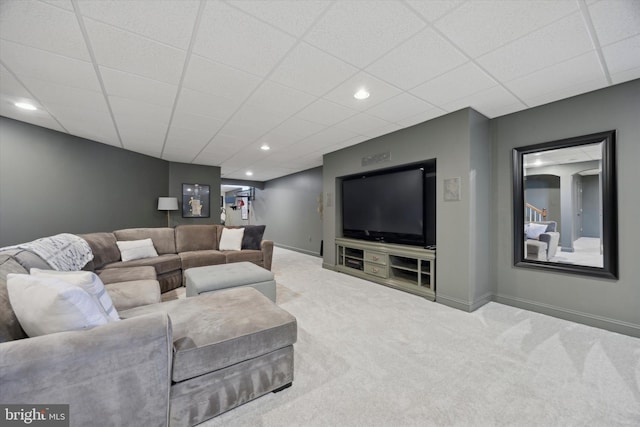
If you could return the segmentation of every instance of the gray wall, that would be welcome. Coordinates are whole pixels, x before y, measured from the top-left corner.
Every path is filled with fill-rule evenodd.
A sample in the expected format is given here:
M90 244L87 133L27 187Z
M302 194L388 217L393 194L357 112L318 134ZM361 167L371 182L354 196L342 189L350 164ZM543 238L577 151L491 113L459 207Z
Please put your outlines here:
M157 198L167 192L169 163L165 161L6 118L0 116L0 246L19 243L62 232L78 233L98 231L111 231L119 228L166 225L166 216L157 210Z
M266 182L263 190L256 189L256 197L252 205L250 216L252 224L266 224L265 238L274 241L276 245L316 256L320 254L323 227L322 216L319 210L321 206L323 167L312 169Z
M221 182L220 175L221 171L220 167L188 164L183 163L171 162L169 168L169 176L168 180L169 190L168 196L178 198L179 210L171 212L171 227L181 224L220 224L220 186ZM209 217L196 218L182 217L182 183L206 185L210 185L210 213Z
M494 167L493 233L496 238L494 262L496 271L496 285L495 292L497 301L640 337L640 285L637 264L640 230L636 225L636 214L640 209L640 195L636 178L637 164L640 157L640 119L640 79L630 82L502 117L492 120L494 139L493 163ZM516 147L604 131L617 129L618 226L619 230L619 280L605 280L581 276L513 267L511 160L511 150Z
M415 126L386 135L325 155L323 169L324 213L323 229L324 243L324 266L332 269L335 265L335 238L341 236L341 204L339 178L346 175L437 158L436 196L437 246L436 274L437 280L437 301L466 310L471 310L489 300L492 282L490 226L491 150L489 120L471 109L464 109ZM443 201L443 180L461 177L461 201ZM361 161L363 157L386 152L390 153L389 161L363 167Z

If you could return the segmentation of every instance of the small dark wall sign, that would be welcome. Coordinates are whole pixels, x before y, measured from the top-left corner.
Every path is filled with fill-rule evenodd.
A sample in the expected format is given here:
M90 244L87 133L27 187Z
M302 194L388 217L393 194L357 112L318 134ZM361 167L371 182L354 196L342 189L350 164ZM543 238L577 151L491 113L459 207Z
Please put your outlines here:
M210 185L190 184L182 183L182 217L189 218L206 218L210 217Z

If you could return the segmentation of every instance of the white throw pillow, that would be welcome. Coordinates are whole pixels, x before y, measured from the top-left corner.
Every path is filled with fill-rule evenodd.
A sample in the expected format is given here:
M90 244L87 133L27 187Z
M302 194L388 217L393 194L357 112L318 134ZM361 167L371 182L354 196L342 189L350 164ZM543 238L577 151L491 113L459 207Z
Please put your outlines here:
M527 238L532 239L538 239L540 234L544 233L547 228L547 224L542 224L530 223L525 225L525 231Z
M32 276L25 274L7 274L7 287L10 303L24 331L31 337L66 331L90 328L108 323L108 318L101 308L89 294L80 287L54 278Z
M118 241L116 242L121 254L122 261L127 261L153 257L157 257L158 255L151 239L147 237L147 239L128 241Z
M120 320L119 316L107 291L101 279L94 272L84 271L63 272L52 270L45 270L33 268L30 271L31 276L55 278L80 287L86 291L104 311L110 321L115 321Z
M244 232L243 228L232 229L230 228L223 228L223 229L220 241L219 250L231 250L240 251L241 249Z

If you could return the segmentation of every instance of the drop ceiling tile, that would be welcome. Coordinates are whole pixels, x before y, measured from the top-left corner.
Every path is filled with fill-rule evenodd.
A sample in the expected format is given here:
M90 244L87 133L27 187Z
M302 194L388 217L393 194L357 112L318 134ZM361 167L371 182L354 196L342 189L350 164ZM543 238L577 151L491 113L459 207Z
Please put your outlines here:
M281 31L221 2L208 2L203 14L194 48L195 53L230 66L263 76L267 75L295 43L295 38Z
M358 69L306 43L301 43L290 52L269 77L273 81L319 96L324 94L357 73Z
M76 88L57 84L27 77L24 77L22 81L38 99L41 103L49 108L52 105L61 105L73 108L78 108L104 112L108 113L108 108L102 92L94 91L81 88Z
M552 24L515 41L488 54L478 58L478 63L498 79L504 81L512 80L530 73L583 54L593 49L593 46L585 25L580 14L575 13Z
M14 73L19 76L31 77L40 80L59 84L67 86L97 91L101 90L93 67L91 63L67 57L6 41L0 40L0 49L3 63Z
M330 126L358 113L358 111L323 99L319 99L295 115L296 117L323 125Z
M116 116L116 122L125 149L138 152L155 157L160 158L167 128L156 122L136 119L128 117L120 117Z
M335 102L350 108L362 111L370 108L400 93L400 90L364 72L360 72L334 89L323 97L326 100ZM354 98L354 93L363 88L370 92L370 98L362 100L358 100Z
M48 112L42 109L35 111L27 111L16 108L13 104L14 101L11 98L7 99L4 94L0 94L0 115L5 117L39 126L65 133L67 132Z
M14 102L28 102L34 104L38 103L33 97L31 93L27 90L25 86L17 80L15 78L1 63L0 66L0 92L3 96L14 100L11 102L12 106Z
M398 122L404 118L428 111L434 108L432 105L418 98L407 93L402 93L381 103L367 110L366 113L380 118L390 122Z
M73 13L45 3L34 1L3 1L0 16L0 38L77 59L88 61L90 59L82 33L75 14Z
M606 83L602 78L596 79L571 85L552 92L546 92L542 93L537 96L532 96L527 99L527 103L529 107L533 107L571 97L579 94L593 91L606 86Z
M195 1L164 0L160 1L130 0L125 2L119 1L88 1L84 0L77 3L83 16L141 35L184 50L188 48L196 18L199 4Z
M640 67L631 69L620 72L614 73L611 74L612 82L615 84L621 83L632 80L639 79L640 77Z
M433 22L460 5L464 3L464 0L430 0L427 2L423 0L410 0L406 2L428 21Z
M467 58L452 45L431 29L426 29L394 49L379 60L367 67L366 71L405 90L431 79L466 62Z
M111 26L100 23L91 19L86 19L85 24L97 63L100 65L175 85L179 83L186 56L186 52Z
M310 147L315 150L319 150L337 143L351 139L360 135L346 129L334 127L330 127L309 137L308 137L293 145L294 147L299 145L299 148L305 147Z
M640 5L637 0L602 0L588 7L597 36L601 45L605 46L631 36L640 34Z
M316 24L305 37L305 41L358 67L365 67L405 40L425 27L425 23L402 3L393 1L360 2L354 1L335 2L331 8Z
M118 126L120 122L124 120L134 122L139 119L142 122L154 123L156 127L164 128L163 132L166 132L171 112L171 108L150 104L135 100L124 98L110 96L109 101ZM144 129L142 124L139 126Z
M162 106L173 106L177 92L177 86L155 80L116 70L104 67L100 67L100 72L107 94L113 96L132 99Z
M180 94L177 105L176 110L181 112L210 117L216 120L220 120L224 121L231 117L240 105L240 101L219 96L211 95L195 91L187 88L183 88Z
M246 103L261 109L276 111L287 116L293 115L316 100L315 96L269 81L265 81L251 96Z
M63 105L53 103L49 105L50 110L53 111L56 117L68 131L70 134L87 139L104 143L111 145L120 147L121 145L112 120L107 108L86 108L86 106L81 104L73 106L67 104Z
M356 145L369 139L369 137L363 136L358 136L351 138L341 142L325 147L320 151L323 155L343 149L351 146Z
M389 122L374 116L364 113L360 113L334 125L336 126L334 127L348 130L355 134L359 134L366 135L375 134L377 130L385 127L391 124Z
M280 148L291 144L323 130L326 126L301 119L297 117L291 117L283 123L269 132L261 139L261 143L266 143L270 146L272 150Z
M551 93L559 91L566 87L591 81L599 80L605 83L605 78L602 72L598 58L595 52L590 52L569 60L543 69L511 81L505 84L509 89L526 102L530 100L538 98L546 93Z
M492 118L524 109L526 106L501 86L495 86L443 105L442 108L451 111L456 111L463 108L470 107L481 113L487 117Z
M222 127L224 122L220 120L216 120L209 117L202 116L186 113L183 111L176 111L170 126L165 147L165 148L175 146L198 147L198 151L204 147ZM195 157L196 152L192 157Z
M235 135L247 144L252 143L283 122L288 117L276 111L270 111L258 108L254 106L246 104L238 110L222 129L221 133L226 134Z
M602 49L607 66L611 74L618 74L628 70L640 68L640 35L634 37L628 38L617 43L607 46Z
M512 0L508 1L495 1L489 2L469 1L438 21L435 25L444 34L470 56L474 58L493 50L557 20L562 17L578 10L577 2L561 1L545 1Z
M192 55L190 59L187 71L182 86L195 90L212 95L220 96L231 99L236 99L241 102L249 96L260 83L262 79L253 74L249 73L217 63L196 55Z
M410 93L423 99L431 103L435 106L440 106L471 95L485 89L495 86L497 83L489 76L473 63L470 62L458 68L421 85L411 90Z
M48 4L64 9L71 11L74 11L73 5L70 0L39 0L41 1Z
M440 108L434 107L430 109L418 114L411 116L405 118L397 121L396 123L404 127L413 126L446 114L447 112Z
M243 0L241 1L234 0L226 2L231 6L241 9L245 12L261 20L269 23L288 33L297 37L302 36L323 11L332 2L326 1L306 1L302 2L298 0L271 0L267 2L260 0Z
M193 163L193 160L197 153L191 152L180 151L174 152L166 150L162 152L162 159L172 162L185 163L189 163L187 164Z

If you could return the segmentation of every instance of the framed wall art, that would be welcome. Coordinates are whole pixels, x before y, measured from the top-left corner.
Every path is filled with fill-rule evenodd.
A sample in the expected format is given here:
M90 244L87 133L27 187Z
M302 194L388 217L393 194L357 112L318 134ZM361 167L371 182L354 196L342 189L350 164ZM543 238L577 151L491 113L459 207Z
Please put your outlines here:
M208 218L210 215L210 185L190 184L182 183L182 217L189 218Z

